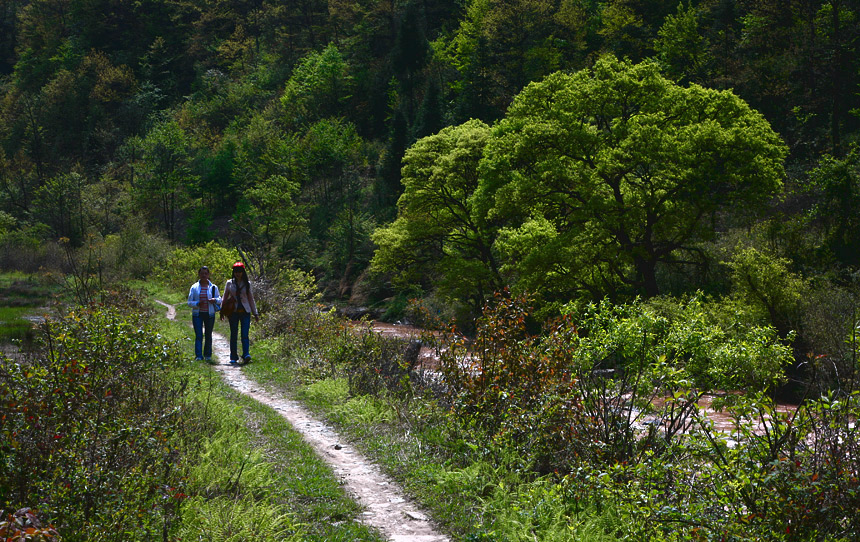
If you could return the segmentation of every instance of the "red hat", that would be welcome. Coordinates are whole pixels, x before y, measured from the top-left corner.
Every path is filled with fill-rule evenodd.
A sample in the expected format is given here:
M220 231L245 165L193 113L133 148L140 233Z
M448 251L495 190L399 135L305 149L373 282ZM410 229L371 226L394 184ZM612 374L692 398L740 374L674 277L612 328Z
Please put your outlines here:
M240 262L237 262L232 265L233 269L238 268L242 268L244 269L245 267L244 263Z

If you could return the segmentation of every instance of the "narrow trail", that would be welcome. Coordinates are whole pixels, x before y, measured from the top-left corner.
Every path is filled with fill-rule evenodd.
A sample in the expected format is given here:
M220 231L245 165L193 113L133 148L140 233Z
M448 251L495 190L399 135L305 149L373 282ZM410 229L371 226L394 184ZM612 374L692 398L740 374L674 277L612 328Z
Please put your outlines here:
M221 334L213 333L213 358L219 362L214 366L227 384L244 394L274 409L290 423L332 468L347 490L365 510L361 516L361 522L376 529L391 542L449 542L449 538L437 532L427 515L414 504L393 481L383 474L379 468L359 453L326 424L318 420L299 403L282 396L273 394L245 376L240 367L229 365L229 341ZM156 301L167 309L166 317L172 320L176 318L176 307L160 301Z

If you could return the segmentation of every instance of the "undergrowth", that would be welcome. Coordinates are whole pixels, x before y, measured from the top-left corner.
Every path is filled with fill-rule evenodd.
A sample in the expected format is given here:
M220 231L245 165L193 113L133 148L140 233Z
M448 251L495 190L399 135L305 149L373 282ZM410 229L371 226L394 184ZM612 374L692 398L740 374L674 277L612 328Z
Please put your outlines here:
M308 541L351 540L378 542L380 537L357 521L358 506L344 493L333 473L279 414L225 387L210 366L188 362L189 327L185 321L170 323L142 304L139 290L100 294L110 302L72 308L62 317L50 319L39 329L37 348L20 359L2 359L0 370L0 535L5 540L123 541L150 540Z
M256 379L290 389L359 443L359 447L381 464L459 540L714 540L853 540L860 536L860 524L854 511L860 506L860 449L854 422L860 412L860 396L847 388L819 398L807 397L791 415L777 412L770 393L783 382L789 347L769 328L746 325L731 327L727 322L743 320L742 308L707 305L696 299L624 306L595 305L574 312L542 333L531 328L527 299L502 296L486 308L474 340L445 341L442 359L443 381L413 371L405 343L397 350L363 326L350 325L308 308L269 317L269 348L280 353L280 361L248 367ZM712 405L734 419L735 431L730 435L717 430L697 402L713 385L741 388L738 393L725 393Z
M356 520L360 510L355 502L346 495L331 470L285 419L275 411L227 387L209 365L189 362L185 369L193 376L189 390L206 429L200 436L199 454L188 469L188 495L177 536L183 540L197 540L358 541L377 542L381 540L378 535ZM190 327L184 319L164 325L168 333L184 341L190 349ZM255 358L260 363L268 363L264 349L255 349Z

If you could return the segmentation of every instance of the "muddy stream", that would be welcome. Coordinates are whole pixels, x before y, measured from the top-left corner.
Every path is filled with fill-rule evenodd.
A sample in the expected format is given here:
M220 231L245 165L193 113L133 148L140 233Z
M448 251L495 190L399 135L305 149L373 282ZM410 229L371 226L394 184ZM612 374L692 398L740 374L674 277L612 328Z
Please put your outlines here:
M724 412L712 408L713 401L717 398L717 394L703 394L698 403L701 413L713 422L715 431L731 436L736 430L735 423L731 417ZM422 329L407 325L393 324L371 321L372 330L383 335L397 337L404 339L420 339L424 331ZM433 349L423 346L419 352L418 361L418 367L433 369L438 366L438 360ZM797 406L792 404L778 403L775 408L779 414L788 414L793 413ZM760 434L765 430L760 422L754 425L754 431ZM651 417L643 417L640 423L650 423L655 420ZM730 440L729 444L731 445L735 442Z

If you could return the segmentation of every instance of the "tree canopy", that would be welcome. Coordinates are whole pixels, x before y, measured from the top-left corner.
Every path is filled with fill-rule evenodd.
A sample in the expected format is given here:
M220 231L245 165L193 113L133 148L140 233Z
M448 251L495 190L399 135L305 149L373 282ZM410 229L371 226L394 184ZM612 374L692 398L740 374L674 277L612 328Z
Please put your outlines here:
M435 2L270 1L209 3L27 0L5 2L0 13L0 208L9 224L0 242L13 255L24 237L28 246L48 246L62 236L77 248L93 236L112 236L133 224L174 243L197 245L211 239L265 254L275 268L294 264L315 275L326 294L343 302L376 303L397 295L402 282L416 282L474 302L499 285L538 289L553 297L662 292L684 293L704 285L714 292L728 292L716 245L755 244L748 232L769 231L771 247L757 247L790 259L793 267L829 272L831 266L857 266L854 203L840 196L855 184L852 151L860 133L859 0L814 0L799 2L712 0L669 2L654 0L442 0ZM439 135L446 126L472 126L470 120L482 120L488 130L469 195L463 198L474 234L467 247L445 232L443 244L426 241L433 229L413 232L410 243L423 239L428 262L389 263L382 274L365 273L374 249L371 234L381 224L379 239L393 235L398 199L412 181L421 137ZM747 211L775 192L766 172L783 155L786 159L785 192L770 203L766 227L741 231ZM604 54L626 59L629 82L600 82L599 70L612 71ZM258 212L289 210L273 238L256 229ZM747 145L770 128L788 144ZM545 196L553 183L574 183L577 189ZM608 197L614 174L622 202ZM290 195L281 209L269 194ZM590 137L602 146L604 155L586 147ZM623 115L613 100L629 100ZM59 215L53 202L66 196ZM362 294L350 300L354 281Z
M404 158L403 177L404 191L398 202L398 217L393 223L376 231L373 238L379 247L374 256L372 264L377 271L394 271L402 282L417 282L431 278L439 281L443 289L456 297L473 299L480 306L484 296L501 286L496 262L492 253L490 233L473 218L471 198L478 186L477 166L490 135L490 127L480 120L471 120L461 125L445 128L437 134L420 139L407 152Z
M448 265L467 283L481 278L559 298L624 291L657 296L659 265L702 262L696 243L711 236L723 210L756 210L781 189L786 147L764 118L731 92L708 90L697 85L679 86L663 76L655 62L633 63L605 55L592 68L572 74L558 72L525 88L515 99L506 116L491 129L475 120L418 141L406 154L403 171L404 189L396 222L377 233L377 265L388 269L419 264L424 257L436 271Z
M515 99L505 118L496 125L480 166L480 184L476 196L476 215L499 228L495 245L509 278L557 295L583 290L593 293L627 287L650 296L659 294L657 279L658 265L698 261L694 242L711 236L721 210L755 209L768 201L781 189L787 148L763 117L730 91L709 90L697 85L681 87L662 76L656 63L635 64L605 55L592 68L572 74L556 73L525 88Z

